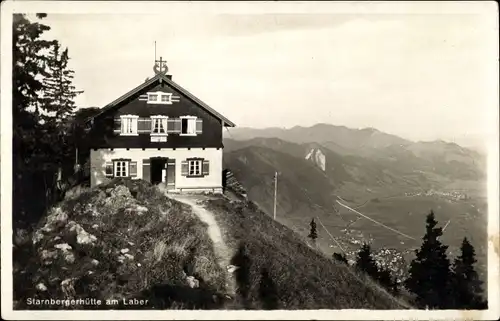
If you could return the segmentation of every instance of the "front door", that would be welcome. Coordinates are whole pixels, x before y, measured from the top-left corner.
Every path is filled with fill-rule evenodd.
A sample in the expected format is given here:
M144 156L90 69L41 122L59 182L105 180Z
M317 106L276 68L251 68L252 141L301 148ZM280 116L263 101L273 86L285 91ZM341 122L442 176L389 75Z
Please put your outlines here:
M167 188L168 190L172 190L175 189L175 163L176 165L175 159L171 158L169 158L167 162L167 178L166 176Z
M167 163L168 159L163 157L153 157L155 158L151 158L150 162L151 172L151 183L154 184L159 184L167 181Z

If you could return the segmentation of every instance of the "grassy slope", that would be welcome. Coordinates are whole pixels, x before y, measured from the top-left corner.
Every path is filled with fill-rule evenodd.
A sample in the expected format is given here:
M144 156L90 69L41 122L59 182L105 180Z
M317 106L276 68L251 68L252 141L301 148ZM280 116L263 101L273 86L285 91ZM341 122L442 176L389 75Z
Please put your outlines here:
M138 298L149 298L149 305L134 308L202 307L215 308L222 306L220 300L212 300L212 296L221 294L225 280L221 268L217 265L211 242L206 233L206 226L198 220L189 207L169 199L148 183L141 181L115 180L108 184L85 191L73 199L66 200L41 222L38 232L39 241L33 247L31 242L13 252L15 260L20 266L15 267L15 300L19 300L17 307L23 309L26 298L63 298L67 297L61 286L62 281L69 280L75 291L74 297L90 297L103 299ZM70 231L71 221L75 222L87 232L97 238L93 244L78 244L76 233ZM205 282L198 289L192 289L187 286L184 271ZM74 262L66 261L62 251L53 247L58 244L66 244L72 247L69 252L74 258ZM127 249L132 258L119 262L122 249ZM43 250L55 256L52 260L42 259ZM37 291L34 286L41 283L48 288L45 292ZM148 212L141 212L141 206L146 207ZM106 309L117 307L101 306ZM97 260L98 264L94 265L92 260Z
M219 225L224 227L224 237L229 245L237 250L232 263L241 267L236 273L236 278L240 288L244 306L251 308L264 308L268 305L284 309L324 309L369 308L374 309L405 308L407 305L390 295L372 281L355 273L351 268L327 258L319 252L308 247L297 234L286 227L274 221L251 202L239 202L230 204L224 198L206 201L206 207L215 214Z
M477 181L446 180L441 175L429 173L400 174L405 171L395 166L383 166L377 162L351 156L335 157L333 162L328 160L335 154L325 150L327 157L327 171L323 173L312 166L306 166L306 161L296 156L298 145L276 139L255 139L233 145L230 152L225 154L226 167L233 169L236 177L248 190L249 199L255 201L266 213L273 213L273 190L272 173L277 168L282 170L278 186L278 220L303 236L308 236L310 219L317 215L345 250L359 250L359 242L353 243L353 241L367 240L373 242L374 249L391 248L406 252L406 259L411 259L413 254L412 249L421 245L421 238L425 228L425 216L430 209L434 210L442 227L451 218L443 239L453 253L452 258L465 235L471 240L476 250L479 269L485 281L486 251L486 207L482 197L481 184ZM359 219L348 232L344 230L347 223L361 217L337 205L341 216L337 215L333 209L334 193L342 197L352 206L364 204L360 211L381 222L416 238L415 241L402 237L365 219ZM404 197L404 192L425 190L442 185L447 187L437 189L443 191L464 189L472 199L457 201L435 196ZM320 225L318 245L328 255L341 250ZM347 165L351 168L357 168L358 172L349 169L350 178L338 167ZM328 182L331 175L336 182ZM308 148L305 143L302 150L305 152ZM380 198L380 202L371 202L376 198ZM331 171L330 165L336 172Z
M372 308L376 309L403 308L407 306L387 293L371 280L356 274L348 267L334 262L308 247L294 232L272 220L252 203L244 202L232 203L218 196L209 206L216 214L216 219L223 230L227 244L235 252L232 264L241 267L234 273L239 284L238 295L233 301L225 297L226 272L217 264L212 243L207 234L207 226L193 214L190 207L166 197L156 188L145 182L115 179L108 184L74 193L53 209L40 224L28 242L17 242L14 252L14 296L16 309L65 309L180 308L222 309L227 308L270 308L305 309ZM26 306L26 298L47 299L84 298L119 299L120 305L82 306ZM123 298L148 299L147 305L125 307L121 303ZM186 278L189 274L200 281L200 288L189 288ZM42 284L46 288L45 292L36 288ZM63 244L68 250L57 249Z

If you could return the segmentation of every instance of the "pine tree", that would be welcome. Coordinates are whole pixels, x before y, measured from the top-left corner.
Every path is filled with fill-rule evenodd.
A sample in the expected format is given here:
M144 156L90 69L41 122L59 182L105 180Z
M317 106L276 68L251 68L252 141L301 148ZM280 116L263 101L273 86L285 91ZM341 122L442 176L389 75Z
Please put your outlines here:
M453 292L454 308L459 309L483 309L487 308L486 302L483 299L482 281L480 281L477 273L474 268L474 264L478 261L475 258L475 252L474 248L466 238L464 238L461 247L461 255L455 258L452 270L452 288Z
M74 100L77 95L83 93L83 91L77 91L73 83L74 71L68 68L69 57L67 48L63 50L58 42L55 42L49 54L49 60L47 66L47 71L49 76L44 79L43 107L48 115L43 116L44 120L49 121L54 121L59 122L66 119L73 114L75 108L75 104Z
M42 35L51 28L39 22L31 22L24 14L13 14L12 77L12 105L13 139L12 143L13 155L13 214L14 227L24 227L25 222L36 221L46 207L45 172L46 165L51 159L49 153L53 144L50 140L50 136L45 130L40 122L42 103L40 97L44 90L43 77L49 76L45 69L49 59L47 54L54 42L43 40ZM37 14L37 18L41 19L45 17L45 14ZM26 202L29 197L30 201Z
M46 67L50 59L46 52L49 51L54 42L41 39L42 34L51 28L38 22L31 22L23 14L13 14L13 57L12 61L13 75L12 93L13 105L13 142L14 166L21 170L32 165L35 166L41 163L40 145L37 141L44 137L40 119L42 112L42 101L40 97L44 91L43 78L49 76ZM46 17L40 13L39 18Z
M50 202L54 201L52 190L55 184L55 176L61 164L66 162L69 152L66 140L67 126L46 121L47 105L55 106L50 98L50 90L47 80L55 77L54 69L57 65L52 54L58 45L57 41L43 40L42 35L51 28L37 21L30 21L24 14L14 14L13 19L13 50L12 54L13 82L12 90L13 140L12 144L13 152L13 208L15 226L20 226L30 222L37 221ZM67 50L58 57L62 70L63 87L74 93L74 88L68 83L72 76L64 64L67 59ZM72 105L64 102L62 110L68 110ZM47 14L36 14L38 20L43 19ZM62 97L69 102L73 94ZM75 155L73 150L70 155ZM64 115L69 114L65 111ZM25 201L29 198L30 202Z
M450 264L446 252L448 247L442 244L439 238L442 234L442 228L436 227L437 223L433 210L426 217L426 232L423 238L423 242L420 248L416 250L416 258L410 263L409 276L405 282L405 286L416 295L416 304L422 308L434 308L441 309L449 307L450 289L449 285L450 277Z
M390 291L395 294L399 291L396 280L393 278L389 270L384 268L379 268L378 272L375 278L381 285Z
M347 258L345 254L339 253L333 253L332 257L337 261L341 262L348 265L349 264Z
M376 279L378 275L378 268L375 261L372 256L371 252L371 248L369 244L364 243L361 248L357 255L355 266L359 271L362 271L371 277Z
M316 246L316 240L318 236L317 235L317 227L315 222L313 218L310 224L310 232L308 236L311 239L314 245L315 244Z

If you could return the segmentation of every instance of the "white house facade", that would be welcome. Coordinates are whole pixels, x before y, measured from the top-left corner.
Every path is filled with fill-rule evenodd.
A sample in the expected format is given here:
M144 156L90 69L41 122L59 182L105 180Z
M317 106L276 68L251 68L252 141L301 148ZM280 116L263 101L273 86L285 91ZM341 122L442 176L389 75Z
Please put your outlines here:
M164 62L160 59L155 66L156 75L106 106L96 115L88 119L89 133L92 143L90 154L90 182L93 187L116 177L146 180L154 184L164 184L168 191L177 192L201 192L206 191L220 193L223 189L223 153L222 132L225 127L235 127L233 123L173 81Z

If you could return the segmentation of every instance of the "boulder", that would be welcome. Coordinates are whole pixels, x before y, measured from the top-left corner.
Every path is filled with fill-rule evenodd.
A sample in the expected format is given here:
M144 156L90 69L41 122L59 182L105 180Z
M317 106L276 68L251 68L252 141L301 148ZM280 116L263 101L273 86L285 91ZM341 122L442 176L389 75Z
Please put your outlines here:
M188 276L186 279L187 282L189 287L192 288L198 288L199 286L199 281L193 276Z
M42 283L38 283L36 286L36 289L43 292L46 291L47 291L47 287Z
M76 233L77 243L80 244L93 244L97 239L95 236L85 231L82 226L71 220L68 224L69 230L70 232L74 232Z

